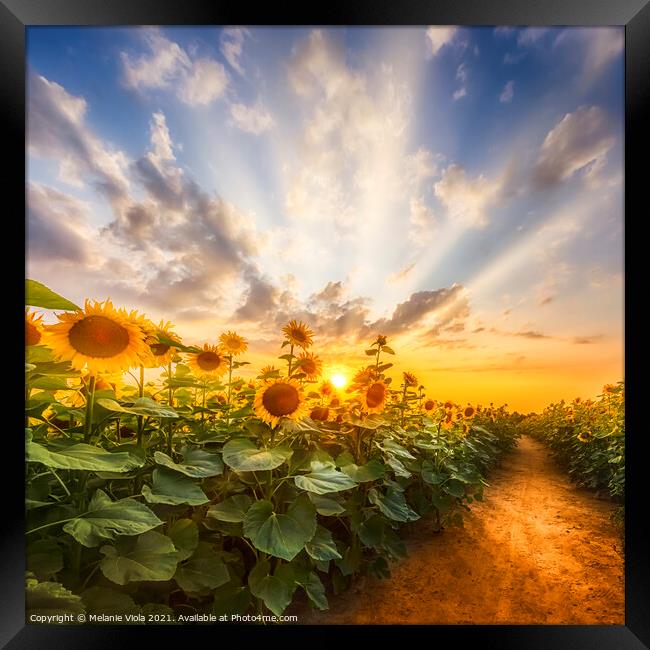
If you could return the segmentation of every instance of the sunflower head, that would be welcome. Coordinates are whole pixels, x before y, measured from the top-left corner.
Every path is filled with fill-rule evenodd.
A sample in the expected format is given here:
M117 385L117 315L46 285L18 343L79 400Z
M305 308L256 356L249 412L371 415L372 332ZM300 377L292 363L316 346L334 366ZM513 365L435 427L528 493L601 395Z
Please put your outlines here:
M147 319L144 319L141 324L146 335L145 340L149 347L149 356L144 366L148 368L155 368L168 366L171 362L176 353L177 349L171 345L160 340L161 334L164 338L181 343L179 338L172 330L173 326L171 322L160 321L159 325L157 326Z
M30 346L37 345L42 342L44 333L42 322L43 315L38 315L26 309L25 312L25 342L26 346Z
M228 367L228 363L227 358L219 346L211 345L205 343L201 351L194 353L189 353L187 360L187 364L192 370L195 375L216 378L222 376L226 371Z
M444 418L442 422L442 427L446 429L449 429L453 427L454 423L454 419L453 414L451 411L447 411Z
M320 376L322 369L322 363L320 358L309 352L304 352L298 355L297 368L299 368L298 372L304 373L308 379L315 379Z
M377 373L374 366L369 366L361 370L356 373L352 380L352 385L366 385L371 382L378 378Z
M276 378L266 382L258 389L254 399L254 410L260 419L273 427L277 427L282 417L293 420L299 420L308 413L307 406L301 386L295 379Z
M245 338L232 331L226 331L220 335L219 340L223 351L229 355L233 356L237 356L244 353L248 348L248 343Z
M476 409L473 406L469 405L463 409L463 415L465 419L469 419L473 418L476 413Z
M334 397L330 402L330 407L335 408L339 407L340 405L340 400L338 397Z
M335 389L332 383L328 380L322 382L319 388L319 393L323 396L328 396L334 393Z
M430 399L425 402L424 406L425 410L430 411L434 409L436 405L436 401Z
M297 346L303 349L310 347L313 341L313 331L309 329L309 327L301 321L291 320L288 324L283 327L282 331L285 335L286 340L292 345Z
M361 391L361 401L363 409L364 410L369 413L381 413L385 407L388 394L388 386L382 381L375 381L371 383Z
M57 315L60 322L53 325L43 326L48 334L48 343L57 359L70 361L72 367L78 370L86 369L90 374L119 372L145 363L149 354L144 331L135 312L128 314L124 309L116 310L110 300L103 302L91 302L86 300L84 309Z
M264 381L275 378L279 377L280 371L272 365L267 365L262 368L257 376L257 378Z
M406 371L407 372L403 372L403 377L405 385L411 387L417 386L418 382L418 381L416 377L413 373Z
M375 342L378 346L383 346L387 345L387 337L383 335L378 335L378 336Z

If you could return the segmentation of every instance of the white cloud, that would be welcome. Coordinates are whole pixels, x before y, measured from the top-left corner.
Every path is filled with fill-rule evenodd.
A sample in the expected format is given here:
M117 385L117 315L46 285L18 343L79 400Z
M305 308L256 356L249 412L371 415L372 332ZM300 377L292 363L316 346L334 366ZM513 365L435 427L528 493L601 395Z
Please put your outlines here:
M126 86L133 89L150 88L167 88L192 65L189 56L178 44L167 39L156 29L146 29L144 39L150 51L149 55L143 54L134 60L125 52L120 53L123 66L123 81Z
M407 156L405 160L406 179L408 183L418 189L421 182L438 174L438 164L444 158L439 154L434 155L431 151L421 146L416 152Z
M39 157L50 158L58 163L59 180L76 187L82 187L87 179L114 204L121 202L130 190L127 172L129 161L123 152L101 141L86 124L87 103L84 98L71 95L63 87L40 76L32 75L29 80L27 133L29 153Z
M243 131L257 135L274 127L274 121L272 116L266 108L260 103L254 106L249 106L239 103L235 103L231 105L231 115L235 125Z
M538 185L544 187L559 183L591 164L597 166L588 173L588 179L593 182L595 173L602 169L607 152L613 147L615 140L612 134L606 113L597 106L582 106L572 113L567 113L548 133L541 147L534 172L534 177Z
M494 29L495 36L504 37L508 37L513 33L515 28L511 26L499 26Z
M499 97L499 101L502 103L507 103L511 102L514 96L514 81L510 79L505 85Z
M220 63L210 59L203 58L195 61L191 69L184 78L179 88L178 95L182 101L192 106L205 106L222 96L228 85L228 77L224 66Z
M151 89L173 90L181 101L192 106L206 106L222 96L228 86L229 80L224 66L215 60L207 58L192 59L188 53L178 44L168 39L157 29L146 29L144 40L149 49L149 54L141 54L135 61L125 52L120 53L123 69L123 82L125 86L136 90Z
M458 30L458 28L454 26L429 26L426 31L427 42L429 50L429 56L435 57L443 47L452 41Z
M220 48L223 55L231 67L244 77L245 72L241 62L241 58L243 50L243 45L246 38L250 36L249 30L242 28L228 28L223 30L220 41L222 46Z
M410 213L409 211L410 223L409 238L414 245L419 246L424 246L428 244L432 241L435 228L435 217L432 211L424 202L421 198L413 198L410 202Z
M549 31L548 28L530 27L520 31L517 38L517 42L519 46L528 46L533 45L542 39L546 34Z
M458 68L456 74L456 80L460 82L460 87L453 94L453 99L457 100L467 95L467 89L466 85L468 76L468 71L466 63L461 63Z
M472 179L463 168L455 163L444 169L441 180L434 184L434 192L437 197L446 207L449 218L461 226L469 228L480 228L486 226L488 222L487 208L495 201L501 186L499 181L491 182L482 175Z

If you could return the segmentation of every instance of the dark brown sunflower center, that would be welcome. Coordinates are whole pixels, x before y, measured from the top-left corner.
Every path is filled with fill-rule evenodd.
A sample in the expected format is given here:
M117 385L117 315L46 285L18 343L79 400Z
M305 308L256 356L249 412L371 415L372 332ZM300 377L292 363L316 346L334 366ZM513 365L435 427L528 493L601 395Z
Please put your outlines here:
M211 351L205 351L200 353L197 357L196 361L199 367L203 370L208 371L212 371L216 369L220 366L221 362L221 357L217 354Z
M165 354L170 348L170 346L166 344L160 343L155 343L150 346L151 351L154 356L161 356Z
M470 407L467 407L464 411L465 418L466 417L472 417L474 413L474 408Z
M434 402L430 400L428 400L425 404L425 408L426 410L430 410L433 409L434 405Z
M262 398L262 402L266 410L272 415L278 417L288 415L294 412L298 407L300 402L298 390L292 385L285 383L276 383L265 390Z
M366 399L368 407L375 408L383 402L385 394L385 390L384 386L380 383L375 383L368 388L366 395Z
M77 322L71 327L68 336L70 345L78 352L90 357L107 358L115 356L123 352L129 346L129 332L122 326L108 317L92 315Z
M25 331L26 345L30 346L33 345L37 345L41 339L41 333L31 322L25 321Z
M307 337L304 331L303 330L294 328L291 332L291 337L297 341L301 343L303 343L307 341Z
M302 364L301 367L304 373L308 375L312 375L316 373L317 369L316 364L313 360L309 359L305 359Z

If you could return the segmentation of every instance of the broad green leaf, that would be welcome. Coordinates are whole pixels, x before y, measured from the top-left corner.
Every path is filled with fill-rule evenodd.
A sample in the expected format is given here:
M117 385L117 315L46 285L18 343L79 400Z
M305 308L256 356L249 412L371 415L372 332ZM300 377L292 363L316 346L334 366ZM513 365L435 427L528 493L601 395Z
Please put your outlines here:
M172 541L179 555L179 560L184 560L188 558L193 554L197 547L199 542L199 533L197 524L192 520L188 518L184 518L178 520L172 524L167 531L167 535Z
M311 540L305 545L305 549L309 556L318 561L325 561L342 558L339 553L333 540L331 532L323 526L318 525L315 533Z
M231 468L238 471L262 471L275 469L281 465L291 456L292 452L290 448L281 445L273 448L258 448L250 439L242 438L238 438L230 441L223 446L223 461Z
M412 475L410 471L408 471L404 465L399 459L390 456L386 459L386 463L392 468L396 475L408 478Z
M29 387L37 389L56 391L59 390L71 390L67 383L66 379L64 377L56 376L39 376L29 382Z
M302 550L307 542L312 539L316 530L316 511L314 506L304 494L294 501L285 514L281 514L274 512L272 503L267 500L260 500L253 504L247 512L244 521L244 533L253 543L256 548L271 555L290 561Z
M125 594L106 587L94 586L84 591L81 595L88 612L96 615L135 614L140 613L140 607L135 603L131 597Z
M369 547L376 547L380 545L382 541L385 527L385 519L379 515L373 515L360 524L357 533L363 544Z
M318 514L325 516L333 516L345 513L345 508L333 498L322 496L309 492L308 495L311 501L315 506Z
M55 540L39 540L28 544L26 551L26 561L27 569L33 572L39 580L44 580L59 572L64 567L63 558L63 554L60 546Z
M385 495L378 492L375 488L371 488L368 493L368 498L370 502L378 506L381 512L387 517L393 520L403 522L414 521L420 518L418 514L411 509L407 504L403 493L389 487Z
M348 576L356 572L360 566L361 558L361 546L350 546L345 549L342 559L335 560L336 565L344 576Z
M30 279L25 279L25 304L31 306L49 309L72 311L77 311L81 308L56 293L41 283Z
M222 474L223 470L223 463L220 457L216 454L210 453L200 449L195 448L183 453L183 461L179 463L174 462L167 454L157 451L153 454L155 462L177 472L196 478L200 478L216 476Z
M98 489L95 493L86 512L64 525L63 530L71 535L84 546L93 547L97 546L106 540L113 540L119 535L131 536L143 533L156 527L163 522L145 505L129 498L113 502L103 491Z
M100 566L103 573L107 578L118 584L122 585L136 581L163 581L171 579L176 570L178 559L178 554L172 540L166 536L154 531L149 531L139 536L134 544L132 540L120 541L117 546L105 545L100 548L100 552L105 556L101 561Z
M385 465L374 458L367 463L361 466L356 465L354 463L341 467L341 471L348 476L354 481L358 483L366 482L375 480L383 476L386 470Z
M207 517L212 517L221 521L236 523L244 521L246 513L252 504L251 498L245 494L230 497L221 502L210 507L206 514Z
M392 355L395 355L395 353L393 349L391 347L387 346L384 346L381 348L382 352L388 353Z
M121 405L116 401L112 399L104 398L97 399L96 403L108 410L114 412L143 416L170 418L179 418L178 413L170 407L162 405L155 401L145 397L137 399L131 407L125 407Z
M217 616L239 614L245 614L250 604L251 596L249 587L226 584L214 590L214 599L212 609L212 613Z
M321 495L329 493L341 491L356 487L357 483L348 476L337 470L333 464L316 461L311 461L311 471L309 474L296 476L293 481L297 487L306 491Z
M381 447L386 451L395 456L411 460L415 460L415 457L406 449L391 439L387 438L382 441Z
M315 572L310 572L306 580L300 577L296 577L296 582L302 586L310 601L320 610L328 610L329 608L325 590L325 588Z
M270 571L270 564L267 559L257 563L250 573L248 579L248 583L252 594L258 598L262 599L267 608L279 617L291 602L291 594L290 589L284 581L277 577L269 575Z
M215 552L211 544L206 542L199 542L197 549L189 559L178 566L174 578L180 587L187 593L199 593L216 588L229 582L230 576L227 568L220 555Z
M457 480L453 479L444 484L443 489L448 493L455 497L460 498L464 497L465 491L464 484Z
M162 503L172 505L188 504L189 505L199 505L209 502L208 498L202 490L200 486L191 479L167 468L161 467L153 471L153 486L144 485L141 492L149 503Z
M60 443L49 443L47 447L31 441L26 448L26 461L31 462L38 462L52 468L63 469L97 471L126 472L144 465L144 460L127 452L110 452L102 448L82 443L70 444Z
M26 584L25 603L26 615L28 622L30 615L46 615L69 614L77 615L86 612L80 596L74 594L59 583L53 582L39 582L32 578L28 578Z

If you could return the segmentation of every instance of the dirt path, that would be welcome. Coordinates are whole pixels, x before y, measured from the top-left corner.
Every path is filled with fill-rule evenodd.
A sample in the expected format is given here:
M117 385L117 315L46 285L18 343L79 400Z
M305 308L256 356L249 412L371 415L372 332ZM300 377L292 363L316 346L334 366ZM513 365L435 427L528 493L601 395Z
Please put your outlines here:
M584 490L577 489L553 463L543 445L525 436L502 466L491 474L483 502L473 504L471 513L467 514L464 528L452 528L436 535L426 520L415 523L406 541L410 557L392 565L392 576L389 580L363 579L346 593L330 598L330 610L325 612L297 612L302 624L624 624L624 573L620 539L609 518L613 505Z

